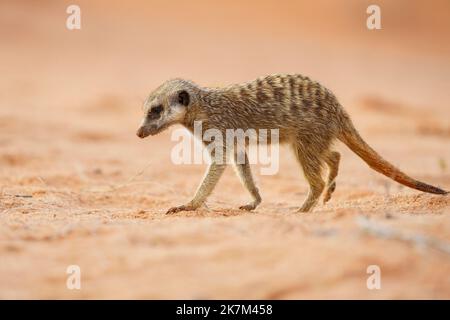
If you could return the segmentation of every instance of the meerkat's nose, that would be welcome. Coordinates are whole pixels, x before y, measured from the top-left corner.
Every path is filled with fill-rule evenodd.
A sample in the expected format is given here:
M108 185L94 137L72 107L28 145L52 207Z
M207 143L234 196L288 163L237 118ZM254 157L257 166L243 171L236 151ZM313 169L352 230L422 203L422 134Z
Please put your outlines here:
M144 131L143 127L139 127L139 128L136 133L137 136L141 138L144 138L145 137L144 132Z

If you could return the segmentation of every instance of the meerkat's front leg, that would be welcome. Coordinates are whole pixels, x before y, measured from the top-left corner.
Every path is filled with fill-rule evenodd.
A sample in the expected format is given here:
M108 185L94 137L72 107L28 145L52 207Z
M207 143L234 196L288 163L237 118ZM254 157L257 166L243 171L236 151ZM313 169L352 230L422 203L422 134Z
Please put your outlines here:
M213 161L209 167L205 176L204 177L202 182L198 188L194 197L188 204L176 207L170 208L167 212L167 214L175 213L181 211L191 211L196 209L202 205L214 189L221 176L225 169L226 165L225 163L220 163L220 164L215 161Z
M252 175L250 166L247 155L244 151L241 155L242 160L235 152L234 164L236 172L240 179L242 183L250 193L253 199L253 201L245 205L239 207L239 209L244 210L254 210L261 202L261 197L259 191L254 182Z

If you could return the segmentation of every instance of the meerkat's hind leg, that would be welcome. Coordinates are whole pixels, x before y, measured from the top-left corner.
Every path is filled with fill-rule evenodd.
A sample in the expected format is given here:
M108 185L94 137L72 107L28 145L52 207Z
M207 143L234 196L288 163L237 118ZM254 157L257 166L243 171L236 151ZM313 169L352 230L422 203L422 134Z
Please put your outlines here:
M325 187L325 183L322 177L322 171L323 161L320 157L316 156L313 152L303 148L299 148L298 146L294 146L295 154L302 167L304 175L308 182L310 187L307 197L298 212L308 212L317 204L318 200L322 193Z
M246 210L250 211L255 209L261 202L261 197L258 189L255 184L253 179L249 162L248 157L244 151L239 158L236 153L235 155L234 164L235 170L240 179L242 183L250 193L253 199L250 203L240 206L239 209Z
M340 159L340 153L335 151L332 151L327 154L325 161L326 162L329 169L325 194L323 199L323 203L325 203L330 200L332 193L335 191L336 187L336 182L335 180L338 174Z

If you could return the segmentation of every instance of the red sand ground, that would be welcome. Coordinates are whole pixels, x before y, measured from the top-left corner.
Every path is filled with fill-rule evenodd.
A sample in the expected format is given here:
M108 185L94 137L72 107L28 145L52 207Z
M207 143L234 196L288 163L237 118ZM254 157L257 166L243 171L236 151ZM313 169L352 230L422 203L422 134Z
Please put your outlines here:
M235 209L250 198L229 168L208 202L209 210L165 216L165 209L188 201L203 174L205 165L174 165L170 160L170 131L141 141L134 134L140 119L140 107L147 92L170 77L188 77L203 85L219 85L248 80L269 73L303 73L322 82L336 93L367 141L385 157L416 178L450 189L450 77L449 2L378 1L382 7L383 30L369 32L365 27L366 1L349 1L344 5L335 1L303 2L226 2L214 5L210 2L134 2L130 4L78 1L82 11L82 31L68 31L65 27L67 1L42 2L22 1L0 3L0 140L0 298L408 298L450 298L450 198L421 193L399 185L372 171L342 144L336 146L344 154L333 200L308 214L294 213L307 193L307 186L291 154L284 147L279 175L257 177L263 198L262 206L250 213ZM82 290L66 289L67 265L80 265ZM367 290L367 266L378 265L381 269L381 290Z

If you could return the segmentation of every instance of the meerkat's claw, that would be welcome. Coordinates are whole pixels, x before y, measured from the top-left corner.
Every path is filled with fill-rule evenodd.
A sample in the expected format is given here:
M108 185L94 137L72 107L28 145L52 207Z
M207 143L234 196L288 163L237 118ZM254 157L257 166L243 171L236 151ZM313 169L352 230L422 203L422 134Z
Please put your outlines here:
M171 214L183 211L192 211L196 210L196 208L192 206L188 205L180 205L182 206L173 207L169 209L166 213L167 214Z
M254 203L248 203L250 204L243 205L238 208L241 210L251 211L255 209L257 205Z
M312 206L306 205L304 205L295 211L298 213L307 213L312 211Z

